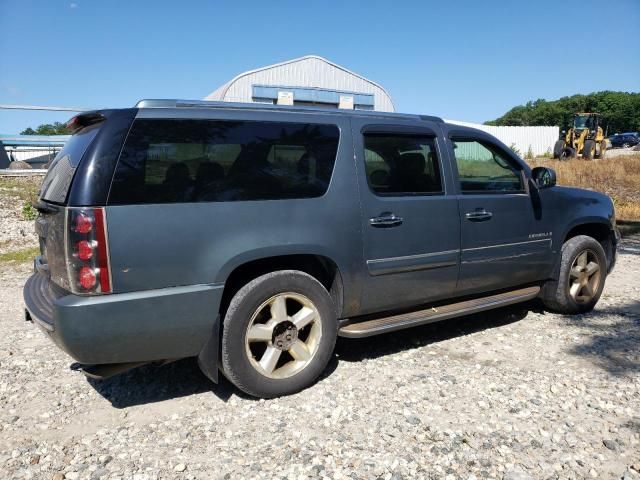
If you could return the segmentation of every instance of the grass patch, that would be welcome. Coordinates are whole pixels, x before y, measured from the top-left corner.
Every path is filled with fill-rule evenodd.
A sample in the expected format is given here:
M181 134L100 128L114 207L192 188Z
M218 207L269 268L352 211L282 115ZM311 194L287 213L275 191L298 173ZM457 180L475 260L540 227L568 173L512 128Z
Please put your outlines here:
M616 218L625 222L640 222L640 154L607 158L603 160L586 161L580 158L576 158L564 161L538 158L527 162L531 167L542 166L553 168L556 172L559 185L572 186L600 191L609 195L614 201L616 212Z
M40 251L39 247L32 247L26 249L0 254L0 264L9 263L24 263L31 262L33 258L39 255Z
M0 194L2 197L11 196L18 197L23 203L30 203L37 200L39 189L42 181L42 177L27 177L25 178L5 177L0 179Z

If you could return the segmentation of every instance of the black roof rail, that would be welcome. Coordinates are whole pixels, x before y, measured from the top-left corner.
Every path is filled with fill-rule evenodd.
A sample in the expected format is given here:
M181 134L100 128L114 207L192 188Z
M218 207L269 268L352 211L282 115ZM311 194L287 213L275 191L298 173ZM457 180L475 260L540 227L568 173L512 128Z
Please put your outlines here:
M394 118L414 119L444 123L442 118L435 116L364 110L328 109L304 106L289 106L255 103L246 103L217 101L195 100L171 99L143 99L136 103L135 108L190 108L235 109L260 110L270 110L294 112L303 112L329 114L367 116Z

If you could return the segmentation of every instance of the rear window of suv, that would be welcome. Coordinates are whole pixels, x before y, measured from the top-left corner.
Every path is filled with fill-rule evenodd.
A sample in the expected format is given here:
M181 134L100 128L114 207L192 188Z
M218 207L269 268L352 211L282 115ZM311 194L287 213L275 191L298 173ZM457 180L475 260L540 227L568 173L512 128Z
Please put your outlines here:
M46 201L59 204L64 204L76 169L80 162L82 157L100 129L99 124L86 128L75 134L67 141L63 148L56 156L52 162L43 181L40 192L40 198Z
M264 200L319 197L327 191L334 165L339 141L339 129L334 125L275 122L157 119L142 119L134 122L119 159L109 198L110 205L133 204Z

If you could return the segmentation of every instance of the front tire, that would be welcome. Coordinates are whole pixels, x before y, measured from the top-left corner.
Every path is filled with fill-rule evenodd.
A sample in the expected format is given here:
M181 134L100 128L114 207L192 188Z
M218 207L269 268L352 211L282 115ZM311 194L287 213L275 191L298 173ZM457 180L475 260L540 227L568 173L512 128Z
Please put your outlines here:
M303 272L292 270L271 272L255 279L240 289L232 299L225 315L221 344L222 368L226 377L241 390L250 395L263 398L271 398L295 393L311 385L324 370L333 353L337 335L337 321L334 305L327 290L313 277Z
M582 154L583 159L588 160L590 160L594 159L596 146L595 141L591 140L585 140L583 147Z
M601 244L593 238L585 235L579 235L568 240L563 246L561 252L561 261L556 279L548 282L544 285L542 297L542 301L547 308L558 313L567 314L577 314L592 311L602 294L607 273L607 266L606 255Z
M556 159L561 159L563 155L565 147L565 143L564 140L558 140L557 142L556 140L553 150L553 158Z

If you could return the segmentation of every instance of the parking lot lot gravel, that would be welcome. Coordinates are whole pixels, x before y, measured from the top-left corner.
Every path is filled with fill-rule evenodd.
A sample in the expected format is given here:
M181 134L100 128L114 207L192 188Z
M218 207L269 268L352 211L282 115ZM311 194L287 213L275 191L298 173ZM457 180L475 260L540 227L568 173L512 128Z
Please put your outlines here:
M0 478L67 479L229 479L262 478L398 479L419 478L469 479L608 478L640 479L640 239L624 241L616 267L595 312L571 318L537 311L504 310L361 340L339 340L335 357L321 380L313 387L289 397L266 401L247 398L226 381L214 386L201 375L194 360L187 359L160 366L146 366L98 383L71 369L72 360L49 341L33 324L24 321L21 287L30 272L28 265L0 264Z

